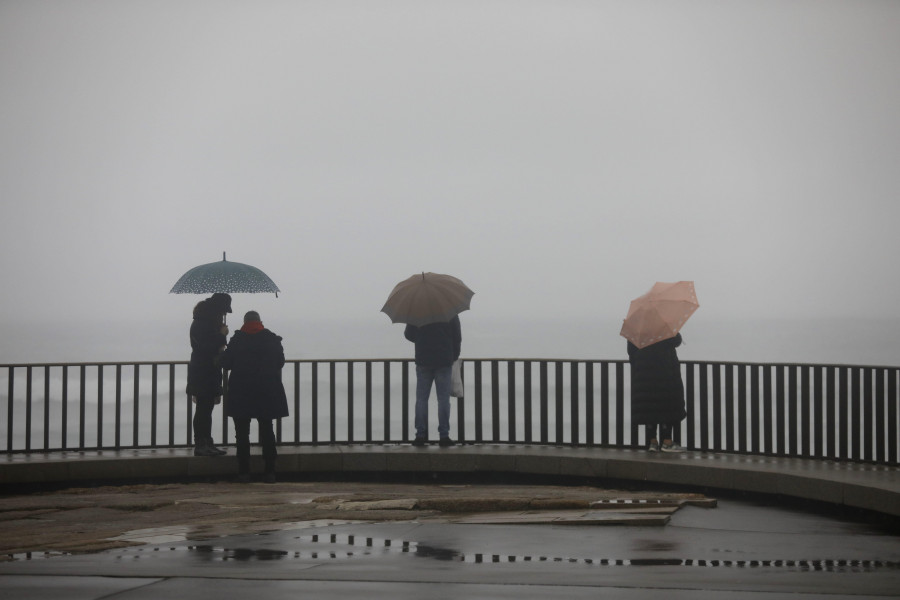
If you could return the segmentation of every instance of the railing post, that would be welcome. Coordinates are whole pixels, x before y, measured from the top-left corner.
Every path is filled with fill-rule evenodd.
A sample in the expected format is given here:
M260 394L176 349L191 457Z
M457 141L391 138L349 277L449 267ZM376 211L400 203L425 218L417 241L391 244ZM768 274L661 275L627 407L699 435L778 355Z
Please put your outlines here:
M480 360L475 362L475 405L474 409L475 415L475 442L480 443L484 441L483 434L483 420L482 397L482 363Z
M699 392L699 411L700 421L699 425L700 429L700 449L705 450L710 450L709 437L709 405L708 382L708 364L704 362L698 365L699 369L699 379L700 383Z
M155 448L157 445L157 422L158 418L157 414L158 408L158 384L157 380L158 372L158 365L154 363L151 368L151 428L150 445Z
M135 363L134 368L133 395L133 425L132 429L133 435L133 447L139 447L139 407L140 403L139 388L139 383L140 379L139 374L139 365Z
M79 388L80 392L79 407L79 449L83 450L85 446L86 408L86 369L85 365L80 365L80 375Z
M32 367L28 366L26 369L26 396L25 419L25 447L26 451L31 451L32 415Z
M516 397L515 361L509 360L507 363L507 402L508 408L507 412L508 430L508 442L517 442L516 428L517 424Z
M624 445L624 382L624 362L616 362L616 393L615 397L616 437L614 444L618 445Z
M559 361L555 361L555 379L554 383L555 391L555 435L554 444L560 444L564 443L564 419L563 400L564 396L563 377L563 362Z
M491 412L492 434L492 441L496 442L500 441L500 417L499 394L499 361L493 359L490 364L491 366Z
M579 375L578 362L573 360L570 364L570 381L569 385L570 393L570 443L575 444L580 444L579 393Z
M775 449L773 439L774 420L773 415L772 378L772 366L763 366L763 403L762 410L763 414L762 419L763 442L762 449L763 453L775 454Z
M898 410L900 402L900 398L898 398L898 387L897 380L900 370L896 369L888 369L887 374L888 378L887 393L887 422L888 426L887 433L887 462L896 464L898 461L898 443L900 443L900 439L898 439Z
M354 442L355 401L354 386L354 363L348 360L347 365L347 442ZM335 390L336 382L332 380L332 389ZM336 421L335 414L332 418Z
M365 436L366 442L370 443L373 441L372 424L372 361L365 361Z
M403 442L409 442L409 407L410 403L409 384L409 361L402 361L401 378L402 388L401 392L402 400L402 427L401 438Z
M735 408L734 385L734 365L722 365L725 375L725 439L724 446L719 448L732 452L737 452L739 449L735 436Z
M43 413L43 449L47 451L50 447L49 429L50 431L50 369L49 365L44 365L44 384Z
M755 364L750 367L750 383L751 393L750 395L751 415L750 419L751 423L751 433L749 451L757 455L760 451L760 440L761 422L759 378L759 373L760 367Z
M600 384L601 388L600 393L600 444L607 447L610 443L610 406L609 387L610 383L609 372L609 363L603 360L600 364Z
M62 370L62 379L61 400L62 404L61 409L61 446L63 449L67 449L68 415L68 365L63 365ZM10 403L12 399L10 395Z
M300 366L300 361L295 361L293 364L293 418L294 442L298 444L301 440L301 422L300 418L301 406Z
M391 388L391 366L390 361L384 361L383 366L383 435L385 442L392 441L391 428L391 404L390 402L391 396L390 392Z
M838 389L839 399L838 409L839 415L839 444L838 457L844 459L851 459L851 454L849 436L850 423L851 417L851 408L849 398L849 369L846 367L841 367L839 372L840 376L839 391Z
M12 452L14 447L13 441L14 423L14 393L15 387L14 383L15 373L15 368L12 366L8 366L8 379L7 386L8 390L7 403L7 452Z
M539 441L542 443L548 443L548 389L548 365L546 361L539 361L539 392L540 396L539 400L540 404L539 408L540 414L540 436Z
M169 365L169 386L168 429L168 442L170 446L175 446L175 404L176 400L175 385L175 365L171 362Z
M532 373L532 365L531 361L525 361L523 366L524 368L523 378L524 392L524 442L531 443L533 439L533 412Z
M461 443L466 442L465 413L465 396L457 398L457 440ZM463 391L465 388L465 361L460 361L460 376L463 386Z

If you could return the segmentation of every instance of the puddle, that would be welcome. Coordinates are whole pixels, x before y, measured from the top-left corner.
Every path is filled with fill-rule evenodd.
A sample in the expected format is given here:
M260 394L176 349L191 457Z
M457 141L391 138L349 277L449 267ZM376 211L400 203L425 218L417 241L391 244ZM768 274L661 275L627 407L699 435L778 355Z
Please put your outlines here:
M417 559L478 565L549 564L582 565L590 567L670 567L716 569L760 569L787 572L821 572L850 573L900 570L900 562L860 559L805 560L801 559L733 560L682 558L675 556L641 557L601 557L538 555L513 555L485 552L462 551L425 542L344 534L327 533L296 536L289 541L291 549L276 549L204 544L171 547L149 546L128 549L116 556L116 560L135 560L165 553L178 553L190 555L204 562L254 561L258 562L302 560L362 560L373 557L406 556ZM8 557L16 560L33 560L39 558L51 558L46 554L31 556L16 555ZM659 551L672 551L660 545ZM267 534L256 534L261 538Z

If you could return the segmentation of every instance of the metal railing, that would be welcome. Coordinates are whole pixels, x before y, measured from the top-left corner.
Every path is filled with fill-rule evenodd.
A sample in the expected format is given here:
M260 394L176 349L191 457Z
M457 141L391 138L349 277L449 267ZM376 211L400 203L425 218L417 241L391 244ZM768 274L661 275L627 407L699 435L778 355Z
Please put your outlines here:
M685 361L682 366L689 415L675 431L675 438L691 450L857 461L898 465L898 379L900 368L844 365L775 364ZM186 362L0 365L0 393L6 389L0 426L0 453L171 447L192 445L192 405L185 394ZM466 398L452 401L451 436L461 442L626 447L644 446L643 428L630 423L630 372L627 360L468 359L462 364ZM282 371L291 415L277 423L280 444L401 443L411 440L415 390L415 369L410 359L374 360L291 360ZM231 426L220 406L214 413L217 442L227 443L234 438Z

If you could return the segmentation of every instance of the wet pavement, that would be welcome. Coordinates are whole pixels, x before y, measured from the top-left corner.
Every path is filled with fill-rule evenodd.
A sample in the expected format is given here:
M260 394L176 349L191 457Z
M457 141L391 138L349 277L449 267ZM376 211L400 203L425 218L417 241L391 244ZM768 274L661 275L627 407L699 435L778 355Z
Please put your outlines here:
M191 530L185 526L128 532L127 539L148 544L87 554L22 554L0 564L0 586L4 598L30 600L50 598L135 600L155 598L228 599L264 594L267 600L302 597L331 598L610 598L734 599L751 598L896 598L900 589L900 536L873 525L839 518L832 515L721 498L715 508L684 505L654 525L544 523L453 522L446 518L382 522L329 519L282 523L281 529L220 536L202 540L191 539Z

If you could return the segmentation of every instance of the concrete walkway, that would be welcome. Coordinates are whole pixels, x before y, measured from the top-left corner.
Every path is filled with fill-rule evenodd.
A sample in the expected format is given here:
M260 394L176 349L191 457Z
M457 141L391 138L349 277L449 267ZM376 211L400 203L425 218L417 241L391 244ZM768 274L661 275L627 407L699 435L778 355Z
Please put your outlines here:
M682 454L647 453L641 450L486 444L415 448L408 444L374 445L284 446L279 449L278 470L281 479L337 474L376 477L410 474L505 474L526 477L575 477L600 485L618 481L637 481L692 488L764 494L810 500L900 517L900 467L776 457L690 452ZM24 484L42 484L193 479L198 478L231 478L237 469L232 447L225 457L194 457L188 448L171 449L11 454L0 457L0 492L16 491ZM254 469L261 471L261 459L256 455Z
M542 600L549 598L582 598L740 600L751 598L828 600L894 598L900 586L900 539L868 525L748 502L725 500L715 508L682 507L665 526L610 526L455 524L421 521L393 522L298 522L279 530L225 536L199 541L176 535L141 545L95 553L28 557L0 563L0 588L4 598L15 600L134 600L179 598L227 600L261 596L269 600L304 598L366 598L370 599L451 598Z
M442 598L516 599L587 598L723 600L825 598L829 600L895 598L900 585L900 536L862 522L778 506L777 497L794 497L900 516L900 479L897 467L702 453L656 454L630 450L494 445L414 448L408 445L349 445L280 448L280 480L362 475L371 480L400 473L510 475L537 480L570 477L599 486L631 481L689 489L743 491L772 495L772 502L720 498L715 507L685 505L662 520L609 525L596 518L590 524L532 523L521 520L411 518L405 521L333 520L286 521L277 529L196 537L189 526L165 530L132 532L130 540L140 545L87 553L16 556L0 564L0 589L4 598L15 600L74 600L180 598L227 600L257 595L272 600L302 597L371 599ZM234 475L236 459L232 456L213 458L193 457L189 449L11 455L0 460L0 485L7 494L38 484L134 483L155 480L228 480ZM243 486L258 495L281 487L257 483ZM219 495L221 506L239 506L238 497Z

